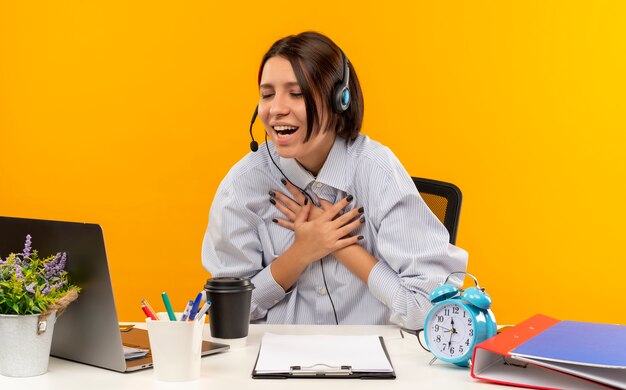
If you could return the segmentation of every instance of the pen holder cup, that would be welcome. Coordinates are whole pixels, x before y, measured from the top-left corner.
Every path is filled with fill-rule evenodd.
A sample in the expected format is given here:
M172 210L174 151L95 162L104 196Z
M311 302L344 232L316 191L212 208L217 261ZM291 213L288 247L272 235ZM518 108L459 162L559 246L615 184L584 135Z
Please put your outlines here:
M147 318L146 323L149 335L150 345L156 379L163 381L190 381L200 378L201 359L202 337L205 315L198 321L170 321L167 313L158 313L159 322ZM176 313L177 318L181 318L181 313Z

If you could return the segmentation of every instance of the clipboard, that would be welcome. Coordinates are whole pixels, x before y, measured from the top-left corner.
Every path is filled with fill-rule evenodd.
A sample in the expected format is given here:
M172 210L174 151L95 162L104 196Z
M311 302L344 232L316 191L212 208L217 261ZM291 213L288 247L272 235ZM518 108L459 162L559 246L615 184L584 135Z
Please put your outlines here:
M377 336L287 336L275 335L265 333L264 340L269 336L273 337L272 344L265 348L262 340L252 373L252 379L280 379L297 378L320 379L395 379L396 377L383 337ZM364 362L357 358L363 351L356 350L352 355L343 349L343 356L337 357L337 350L330 347L321 355L317 354L318 350L332 344L359 345L350 343L362 342L362 339L352 339L350 338L367 337L371 350L374 355L371 363L377 361L381 363L383 359L385 364L372 365L370 369L363 369ZM259 360L263 354L279 354L283 356L272 356L284 364L275 366L276 370L259 370ZM310 359L318 358L323 359L324 353L328 356L328 361L308 364L300 364L296 363L301 359L310 363ZM346 358L346 364L336 364L338 358ZM302 349L307 353L312 353L308 356L303 356L297 351ZM308 349L309 345L315 345L316 351ZM284 361L293 361L294 364L285 365ZM284 350L280 346L284 336ZM374 347L374 339L378 345ZM276 342L280 343L277 348Z

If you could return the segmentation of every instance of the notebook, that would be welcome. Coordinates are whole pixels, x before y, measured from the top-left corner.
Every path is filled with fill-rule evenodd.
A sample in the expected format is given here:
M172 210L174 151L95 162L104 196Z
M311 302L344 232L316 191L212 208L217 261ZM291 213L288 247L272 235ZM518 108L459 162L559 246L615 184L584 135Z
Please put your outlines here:
M5 217L0 217L0 256L5 257L12 252L17 253L22 252L26 235L31 234L33 242L33 247L45 256L59 252L67 252L66 267L72 282L82 288L80 295L56 321L50 355L119 372L135 371L153 366L150 352L143 358L125 360L124 345L141 349L150 349L147 330L133 328L122 333L119 326L106 255L103 233L101 227L95 224L54 221ZM203 356L225 351L230 346L221 344L203 341Z

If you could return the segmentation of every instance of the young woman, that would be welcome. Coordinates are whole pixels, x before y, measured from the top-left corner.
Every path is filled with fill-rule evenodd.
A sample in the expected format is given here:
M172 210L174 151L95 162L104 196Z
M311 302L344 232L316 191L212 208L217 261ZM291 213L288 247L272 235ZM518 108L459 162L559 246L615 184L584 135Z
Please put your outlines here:
M389 149L360 133L363 114L363 99L357 75L345 55L329 38L314 32L306 32L278 40L263 57L259 73L260 98L257 110L269 138L259 151L249 153L231 169L218 188L211 209L202 251L204 267L214 276L250 277L255 287L252 297L251 318L253 322L320 324L395 324L414 329L421 328L430 305L429 294L452 271L466 271L467 253L449 243L448 232L421 199L409 175Z

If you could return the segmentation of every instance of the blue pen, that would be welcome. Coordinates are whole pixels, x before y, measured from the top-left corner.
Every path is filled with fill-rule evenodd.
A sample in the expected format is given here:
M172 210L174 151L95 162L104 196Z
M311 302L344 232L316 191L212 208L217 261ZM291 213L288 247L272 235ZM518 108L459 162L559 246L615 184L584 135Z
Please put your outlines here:
M194 320L199 308L200 304L203 294L201 291L197 296L194 302L189 316L189 320L192 321Z
M186 321L188 318L194 303L192 300L189 300L188 303L185 308L181 317L180 321Z

